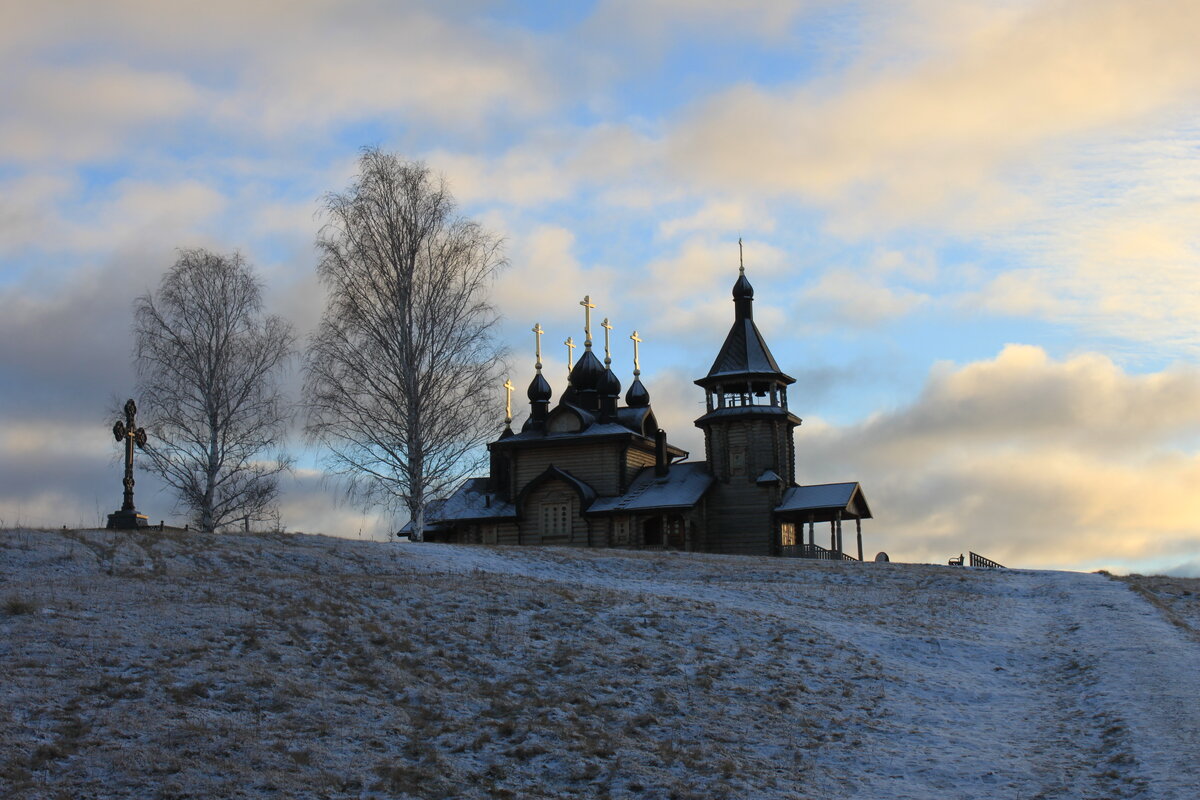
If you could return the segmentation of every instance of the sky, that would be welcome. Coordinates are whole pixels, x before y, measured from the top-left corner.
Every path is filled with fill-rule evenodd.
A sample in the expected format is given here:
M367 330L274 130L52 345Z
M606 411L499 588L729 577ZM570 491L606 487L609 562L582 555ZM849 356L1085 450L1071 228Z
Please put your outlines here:
M795 378L788 404L804 421L796 435L799 483L860 480L875 516L863 525L868 557L883 549L895 560L939 562L970 549L1012 566L1200 575L1200 54L1200 4L1176 0L890 0L886 2L633 0L570 3L207 1L0 4L0 525L96 525L120 505L120 451L110 434L113 412L132 391L131 301L154 288L182 247L242 251L263 281L269 311L290 319L304 341L325 303L315 270L321 196L347 187L364 145L423 160L445 177L463 212L503 238L509 265L493 288L518 388L533 377L533 323L544 326L547 374L557 395L565 383L565 337L582 338L584 294L614 326L613 360L623 384L632 379L631 331L640 331L643 378L669 440L703 458L699 387L731 323L739 237L756 295L755 318L782 369ZM345 503L297 435L298 470L284 481L281 516L287 529L380 537L398 521ZM138 474L138 508L153 519L183 519L150 474ZM286 378L298 398L299 366Z

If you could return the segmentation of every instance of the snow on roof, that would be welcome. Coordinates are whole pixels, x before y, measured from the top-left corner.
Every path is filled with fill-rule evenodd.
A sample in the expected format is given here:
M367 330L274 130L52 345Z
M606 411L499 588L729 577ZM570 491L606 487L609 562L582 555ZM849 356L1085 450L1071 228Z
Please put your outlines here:
M848 508L859 486L857 482L827 484L792 487L785 491L781 502L775 511L795 511L840 508Z
M667 475L661 478L656 475L653 467L644 468L636 477L625 494L620 496L598 498L588 509L589 514L676 508L689 508L695 505L714 481L704 462L685 462L672 465Z
M523 441L570 440L588 437L610 436L634 433L642 435L639 431L633 431L624 425L615 423L594 423L580 431L552 432L530 431L522 431L499 441L505 444Z
M467 479L450 497L428 504L426 515L426 528L435 527L446 522L480 520L500 518L516 518L516 509L512 504L501 501L495 494L487 491L488 478L483 477ZM411 521L401 528L401 534L411 531Z

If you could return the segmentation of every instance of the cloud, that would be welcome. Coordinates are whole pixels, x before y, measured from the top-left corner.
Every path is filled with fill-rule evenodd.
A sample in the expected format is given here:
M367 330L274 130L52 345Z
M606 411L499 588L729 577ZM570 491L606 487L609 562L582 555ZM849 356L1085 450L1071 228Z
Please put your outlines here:
M678 37L683 30L692 33L705 30L727 36L733 33L746 34L769 40L777 40L787 35L795 21L805 13L829 4L818 0L755 0L733 4L717 0L605 0L598 5L587 23L590 27L624 37L632 36L650 43L660 43L665 39Z
M527 321L527 327L538 321L568 326L576 339L583 342L575 322L581 328L583 319L579 301L586 294L619 284L613 272L603 267L584 268L575 254L575 234L563 226L545 224L537 226L520 237L512 237L509 255L511 267L504 272L497 283L493 299L506 318ZM596 297L596 303L608 309L615 307L614 299ZM597 310L596 325L609 312L602 308Z
M1164 0L1133 5L1113 0L1076 0L1039 6L1022 15L1000 12L962 33L958 47L881 69L849 68L841 75L773 90L746 84L715 93L679 120L669 137L676 171L716 189L753 187L764 192L797 196L829 207L846 216L865 215L876 225L938 218L945 225L947 215L992 227L1027 215L1028 209L1005 179L1009 171L1035 165L1057 154L1055 144L1099 132L1144 130L1200 86L1200 53L1193 45L1200 31L1200 10ZM1010 204L1018 214L998 213Z
M799 302L801 318L810 321L819 321L841 328L869 328L909 314L930 300L929 296L903 287L889 287L870 276L847 270L835 269L827 272L803 292Z
M732 232L740 233L744 232L769 233L774 231L776 223L774 217L763 208L745 200L708 200L695 212L687 216L665 220L658 225L659 235L665 238L672 238L682 233L705 232L710 234Z
M9 34L0 65L23 78L0 87L0 103L7 109L0 126L0 150L9 161L79 161L133 153L134 144L150 140L184 142L194 135L294 143L361 120L415 116L428 125L456 128L494 117L525 118L543 113L558 92L556 75L541 62L543 51L528 33L478 18L464 19L445 4L395 4L365 0L333 4L314 0L285 4L216 2L163 5L128 0L124 2L5 6Z
M1081 568L1114 565L1135 569L1151 560L1180 559L1200 544L1200 496L1194 491L1200 476L1200 372L1193 367L1176 367L1146 375L1130 375L1099 354L1082 354L1063 361L1052 360L1038 347L1010 344L994 360L934 368L923 391L910 404L850 426L834 427L809 419L796 437L801 483L861 479L876 515L871 549L885 549L898 559L940 561L969 548L1012 566Z
M12 82L7 90L0 90L0 101L8 111L0 120L0 151L6 161L79 161L108 155L118 148L130 133L197 111L202 103L201 91L184 76L160 70L139 71L122 64L100 63L81 67L45 67L33 70L24 80Z

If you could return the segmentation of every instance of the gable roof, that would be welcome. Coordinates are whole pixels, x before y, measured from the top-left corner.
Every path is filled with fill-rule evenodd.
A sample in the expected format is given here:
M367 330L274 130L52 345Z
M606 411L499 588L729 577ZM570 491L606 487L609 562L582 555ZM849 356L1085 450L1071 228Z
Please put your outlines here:
M447 498L430 502L426 509L426 529L436 528L450 522L463 522L508 519L516 519L516 509L513 504L502 501L495 493L488 491L488 477L468 478L458 489ZM411 532L412 524L411 520L401 528L401 533Z
M831 512L840 510L865 519L873 517L858 482L849 482L791 487L784 492L780 505L774 510L778 513L813 512ZM818 520L825 515L817 515Z
M588 510L588 514L638 512L664 509L685 509L695 506L714 481L704 462L685 462L671 465L667 475L662 477L657 476L653 467L643 468L635 478L624 495L598 498Z

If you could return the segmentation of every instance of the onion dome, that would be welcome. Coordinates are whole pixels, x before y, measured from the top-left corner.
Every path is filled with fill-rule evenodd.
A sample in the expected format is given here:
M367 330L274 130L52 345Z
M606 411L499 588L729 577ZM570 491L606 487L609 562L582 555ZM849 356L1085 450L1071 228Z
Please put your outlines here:
M752 300L754 296L754 291L752 286L746 277L743 271L739 277L733 288L733 296L735 300L744 299L748 299Z
M601 396L616 398L620 396L621 388L621 384L618 378L610 368L606 368L599 383L598 390Z
M570 373L569 379L571 387L578 392L593 392L597 391L605 372L605 368L598 358L588 349L574 366Z
M742 270L732 292L735 308L735 318L739 320L752 319L752 305L755 291Z
M535 375L529 386L527 393L527 397L531 403L546 403L551 399L552 393L552 388L539 370Z
M650 403L650 398L648 392L638 377L636 377L625 395L626 405L632 408L648 407Z

